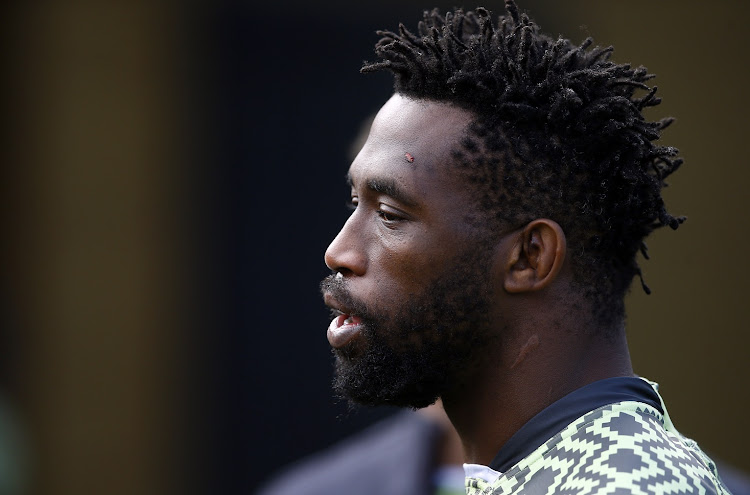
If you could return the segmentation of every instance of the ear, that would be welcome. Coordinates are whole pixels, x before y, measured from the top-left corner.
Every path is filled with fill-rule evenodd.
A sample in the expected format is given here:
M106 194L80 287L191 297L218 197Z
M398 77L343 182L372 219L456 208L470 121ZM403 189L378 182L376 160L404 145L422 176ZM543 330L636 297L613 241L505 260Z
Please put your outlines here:
M516 293L535 291L545 288L556 278L562 267L566 256L566 239L563 230L555 221L547 219L536 219L528 224L518 236L508 256L505 273L504 287L507 292Z

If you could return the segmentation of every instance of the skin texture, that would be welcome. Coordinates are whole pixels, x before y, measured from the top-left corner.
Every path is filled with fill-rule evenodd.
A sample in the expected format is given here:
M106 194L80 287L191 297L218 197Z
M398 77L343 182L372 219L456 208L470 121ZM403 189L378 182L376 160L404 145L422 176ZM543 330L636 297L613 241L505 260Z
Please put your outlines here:
M441 466L456 465L460 466L463 462L463 458L461 440L446 414L440 400L429 406L418 411L422 416L427 418L432 421L440 427L440 434L435 455L436 455L434 465Z
M410 301L425 299L424 289L451 272L456 260L473 250L485 253L479 266L468 264L473 276L463 282L470 288L476 288L471 281L481 279L487 301L478 315L469 310L454 333L459 345L473 334L464 326L474 324L482 345L467 346L468 352L442 364L448 354L435 353L438 364L448 370L436 393L460 436L466 462L488 464L503 444L534 415L559 398L584 385L603 378L633 375L621 321L611 332L602 332L593 321L591 307L574 291L564 232L553 219L536 219L523 226L489 236L479 234L468 218L478 213L470 189L453 171L451 150L462 140L473 117L468 111L444 103L412 99L396 94L385 104L374 121L368 140L351 166L352 197L357 207L327 250L324 261L332 271L341 274L340 288L383 316L409 306ZM396 354L432 339L436 345L454 345L447 331L432 336L427 328L408 327L395 331L389 327L378 335ZM359 355L368 353L367 332L354 332L346 357L356 364ZM324 286L326 304L346 312L339 297ZM448 293L455 296L452 285Z
M324 281L325 302L344 313L354 315L362 329L352 338L352 330L328 338L337 350L337 391L362 404L391 404L408 407L424 407L439 398L449 374L455 380L467 363L472 347L483 343L489 304L489 276L485 267L491 255L477 246L477 231L463 220L473 208L473 198L444 165L443 161L470 121L471 115L449 106L402 99L398 97L386 104L374 121L369 138L349 170L354 211L326 253L326 263L341 276ZM430 133L424 131L424 122L432 122Z
M346 325L344 334L329 336L337 357L334 387L340 395L360 404L373 405L387 404L415 408L427 406L435 401L450 382L454 382L474 366L472 358L474 348L486 346L489 334L488 310L492 298L488 289L488 278L482 269L488 258L487 253L465 252L445 263L445 271L429 273L435 279L426 281L420 292L411 294L386 307L365 302L352 294L346 279L335 277L326 279L324 286L328 300L350 316L352 323ZM346 315L335 316L332 324L338 325Z
M368 140L350 167L349 174L352 184L352 201L358 206L326 251L325 260L329 268L351 278L357 277L357 291L363 295L377 290L389 303L408 293L418 292L429 266L459 251L460 240L468 235L463 219L471 204L469 194L458 185L452 183L450 174L440 165L441 157L448 157L452 146L471 119L468 113L444 104L430 103L394 96L381 110L375 120ZM415 205L367 188L367 180L392 180ZM424 120L431 120L435 123L430 133L423 133ZM415 160L410 163L404 153L409 153ZM387 216L378 222L378 211ZM442 139L452 134L454 139Z

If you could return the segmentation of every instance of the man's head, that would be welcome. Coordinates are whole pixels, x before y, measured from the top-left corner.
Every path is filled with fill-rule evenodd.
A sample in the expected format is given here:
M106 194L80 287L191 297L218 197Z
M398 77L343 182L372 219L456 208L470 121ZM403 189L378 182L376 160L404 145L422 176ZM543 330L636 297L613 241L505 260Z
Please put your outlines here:
M396 95L381 109L365 146L349 170L357 208L327 252L326 262L341 278L328 280L329 304L359 298L383 318L333 320L328 339L343 351L339 358L343 382L366 387L365 371L392 369L390 359L381 352L378 367L361 359L377 339L391 355L405 357L399 368L425 366L428 354L445 376L428 380L438 384L426 396L438 396L469 362L470 348L494 336L487 328L505 326L507 315L496 312L497 301L513 289L498 271L508 268L498 250L508 232L523 232L524 239L551 242L556 246L534 290L546 287L559 273L567 251L571 289L584 301L592 320L605 333L621 327L624 314L623 298L634 276L640 273L635 257L639 249L645 253L644 239L654 228L666 225L676 228L682 220L667 214L660 194L664 179L680 165L675 149L652 144L669 121L647 122L640 111L659 102L645 83L650 77L644 68L633 69L607 61L612 48L590 49L590 39L580 46L541 34L536 25L507 0L508 15L494 26L487 11L426 14L415 35L401 26L398 34L384 31L375 51L382 61L364 66L363 72L384 69L394 72ZM468 292L476 302L451 320L458 309L444 300L458 301ZM420 309L430 312L426 327L417 325ZM431 334L429 328L438 320L448 322ZM434 350L449 345L454 355ZM400 388L413 391L425 383Z
M389 70L394 74L396 92L416 98L453 103L474 113L472 132L454 153L465 176L476 185L490 230L520 224L541 217L553 218L564 228L580 288L599 310L602 326L611 326L623 317L623 297L634 276L641 273L634 257L640 249L645 253L644 239L654 228L666 225L675 228L684 220L667 214L661 195L664 179L680 165L676 149L652 144L672 119L648 123L640 111L661 101L645 83L651 77L643 66L635 69L608 61L612 48L590 48L591 38L578 46L563 38L555 40L540 32L538 27L509 0L505 2L509 14L493 25L489 12L480 8L473 12L458 11L441 16L437 11L426 13L415 35L401 25L398 33L384 32L375 49L382 61L364 66L362 71Z
M413 99L396 94L386 103L373 122L368 139L349 169L353 212L326 252L326 264L339 275L329 277L323 284L327 304L337 311L328 333L331 344L339 351L337 388L346 395L368 404L386 403L404 406L422 407L434 402L446 385L447 377L454 374L453 364L465 363L472 347L485 339L492 289L488 272L492 245L483 242L483 233L470 219L475 209L473 195L446 164L451 161L451 150L460 144L472 119L472 113L450 104Z

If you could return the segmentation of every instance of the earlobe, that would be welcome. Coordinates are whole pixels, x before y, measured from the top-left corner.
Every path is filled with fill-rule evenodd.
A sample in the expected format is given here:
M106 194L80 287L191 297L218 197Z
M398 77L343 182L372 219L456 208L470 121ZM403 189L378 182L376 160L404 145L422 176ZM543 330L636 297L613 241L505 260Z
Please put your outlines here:
M504 287L507 292L514 293L528 292L540 290L546 287L555 280L563 265L566 255L566 240L563 230L555 221L548 219L537 219L527 224L519 235L509 254L505 272Z

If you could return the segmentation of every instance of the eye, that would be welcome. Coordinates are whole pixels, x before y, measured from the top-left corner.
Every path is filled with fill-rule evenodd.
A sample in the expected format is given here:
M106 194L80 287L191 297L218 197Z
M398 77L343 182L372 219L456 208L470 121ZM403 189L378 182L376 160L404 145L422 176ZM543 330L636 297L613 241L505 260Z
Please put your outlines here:
M347 202L347 205L346 205L349 210L353 211L357 208L359 201L358 202L358 197L354 196Z
M394 211L393 209L381 204L377 211L377 215L381 218L384 223L389 224L393 224L404 220L403 216Z

